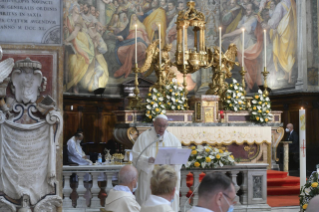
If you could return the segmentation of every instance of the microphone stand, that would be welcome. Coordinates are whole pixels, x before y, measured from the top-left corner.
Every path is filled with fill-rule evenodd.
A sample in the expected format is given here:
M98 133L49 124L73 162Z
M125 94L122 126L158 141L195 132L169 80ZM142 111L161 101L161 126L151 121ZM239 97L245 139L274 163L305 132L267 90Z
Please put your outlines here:
M150 146L158 141L162 141L163 139L163 137L158 134L157 133L157 138L159 139L157 139L149 144L149 145L144 148L138 156L136 160L136 168L138 164L138 162L141 156Z

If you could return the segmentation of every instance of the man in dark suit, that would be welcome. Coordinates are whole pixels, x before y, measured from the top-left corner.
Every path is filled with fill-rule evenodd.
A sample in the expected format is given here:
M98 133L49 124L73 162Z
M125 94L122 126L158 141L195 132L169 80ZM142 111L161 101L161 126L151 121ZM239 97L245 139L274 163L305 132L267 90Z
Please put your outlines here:
M292 141L291 145L290 143L289 146L289 159L290 157L289 164L289 169L292 170L298 170L299 166L299 138L298 134L294 131L292 123L288 123L286 127L286 132L288 133L287 140L288 141Z

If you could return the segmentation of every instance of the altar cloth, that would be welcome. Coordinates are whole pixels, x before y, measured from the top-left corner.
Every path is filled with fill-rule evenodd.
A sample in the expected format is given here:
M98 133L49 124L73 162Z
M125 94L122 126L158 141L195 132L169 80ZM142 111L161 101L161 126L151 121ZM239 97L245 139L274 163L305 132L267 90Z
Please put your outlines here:
M264 143L271 144L271 126L241 126L213 127L193 127L185 126L181 127L175 126L170 126L166 129L174 134L181 142L184 145L188 145L193 144L197 145L206 143L212 145L216 144L225 145L229 145L233 143L240 145L244 143L253 144L260 144Z

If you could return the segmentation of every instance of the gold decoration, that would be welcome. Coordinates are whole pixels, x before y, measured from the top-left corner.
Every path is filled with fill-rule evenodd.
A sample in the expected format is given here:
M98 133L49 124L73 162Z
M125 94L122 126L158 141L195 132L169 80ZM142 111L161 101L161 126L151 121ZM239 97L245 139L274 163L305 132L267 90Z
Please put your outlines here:
M264 89L263 94L266 96L270 95L269 94L267 88L268 88L267 81L267 76L269 73L266 68L267 67L264 67L264 71L260 73L262 73L264 77Z
M248 72L244 70L244 68L243 66L241 72L240 70L240 74L242 77L242 81L243 95L246 96L246 91L245 78L245 74Z
M218 47L214 47L214 53L210 50L208 54L209 60L210 62L207 68L211 65L213 72L212 83L209 84L210 89L206 92L206 94L215 95L219 95L220 97L220 109L224 109L224 107L223 103L225 99L225 94L227 90L228 86L228 82L225 82L226 78L230 78L232 76L231 69L232 71L234 65L239 65L239 63L235 61L237 54L237 48L235 44L230 44L227 51L226 51L224 55L223 54ZM219 67L219 54L222 54L222 63L221 67Z
M131 110L135 109L139 110L142 109L143 103L142 105L142 100L139 95L140 92L138 86L139 85L138 80L138 74L140 73L140 69L138 68L138 64L135 64L135 68L134 66L133 71L135 73L135 77L134 86L135 84L134 92L135 96L129 97L129 102L128 109Z
M165 87L167 77L173 78L171 76L170 69L172 65L171 61L169 57L169 53L172 47L172 44L168 44L164 46L164 47L161 51L162 62L160 66L159 63L159 48L157 47L159 43L159 40L155 40L152 44L149 45L146 51L147 56L144 64L140 69L140 73L142 73L147 72L143 75L146 77L150 75L154 70L157 77L157 81L155 82L153 86L150 87L150 91L154 88L158 89L162 94L163 90L164 85Z

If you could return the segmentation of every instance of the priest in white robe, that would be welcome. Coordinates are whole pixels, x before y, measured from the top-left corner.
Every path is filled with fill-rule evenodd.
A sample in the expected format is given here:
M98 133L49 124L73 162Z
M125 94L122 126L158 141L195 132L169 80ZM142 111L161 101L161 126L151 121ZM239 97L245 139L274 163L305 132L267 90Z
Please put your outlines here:
M105 201L105 207L106 211L110 211L133 212L139 212L141 207L140 206L137 202L135 197L132 192L134 192L134 191L137 187L138 174L136 168L130 165L125 165L127 166L122 167L119 173L119 185L117 185L112 189L110 191Z
M70 163L75 163L79 165L92 165L92 161L86 158L86 156L80 144L84 137L83 134L83 132L77 132L72 138L68 140L67 144L68 154L68 159Z
M158 115L153 123L154 126L141 134L138 138L132 149L133 157L133 164L137 169L139 173L139 181L138 179L139 186L135 194L138 202L141 205L146 201L151 194L150 185L151 172L153 171L154 167L155 158L160 147L172 147L181 148L181 144L179 140L171 133L166 130L168 123L168 118L164 115ZM178 179L177 181L174 199L171 206L177 212L179 211L179 199L180 177L180 173L181 165L172 165L176 171ZM149 146L153 141L153 145ZM143 152L144 148L146 150ZM142 155L139 157L140 153Z

